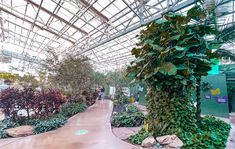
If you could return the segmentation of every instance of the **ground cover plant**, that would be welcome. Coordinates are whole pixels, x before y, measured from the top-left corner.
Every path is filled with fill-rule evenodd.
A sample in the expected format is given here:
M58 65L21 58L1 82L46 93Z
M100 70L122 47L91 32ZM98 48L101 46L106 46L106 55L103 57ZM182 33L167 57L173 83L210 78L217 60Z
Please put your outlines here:
M143 129L141 129L137 134L133 135L132 135L127 139L133 144L141 145L142 141L146 138L150 136L151 136L151 134L147 132Z
M143 124L144 120L144 118L145 118L143 113L138 110L137 107L136 107L132 105L126 105L125 108L125 110L119 113L113 114L111 121L112 126L117 127L134 127L141 126Z

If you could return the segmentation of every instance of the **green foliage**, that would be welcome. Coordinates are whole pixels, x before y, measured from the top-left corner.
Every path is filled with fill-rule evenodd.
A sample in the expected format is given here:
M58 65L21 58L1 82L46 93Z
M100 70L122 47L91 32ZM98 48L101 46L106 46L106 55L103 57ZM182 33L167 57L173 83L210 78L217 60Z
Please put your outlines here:
M230 130L231 126L228 124L222 121L210 116L205 116L207 117L204 117L197 131L192 132L186 131L182 133L181 138L183 140L185 149L198 148L198 149L213 148L220 149L225 148L227 140Z
M147 132L142 129L143 130L140 130L137 134L133 135L132 135L127 139L133 144L141 145L142 141L146 138L150 136L151 136L151 134Z
M165 15L163 19L158 20L147 25L146 29L141 31L139 36L140 42L136 45L139 47L133 48L132 53L136 58L128 68L129 76L134 76L136 81L146 81L148 88L148 92L147 107L148 111L147 122L149 125L149 130L153 132L158 130L157 126L161 123L168 126L164 129L166 134L180 134L185 131L196 131L197 127L196 122L196 111L193 105L192 94L196 88L196 79L201 77L207 75L210 70L213 63L212 59L220 56L212 51L220 47L221 43L213 40L209 40L208 36L214 36L217 32L214 27L202 23L206 17L206 12L199 6L197 5L190 9L186 16L176 13L171 12ZM154 133L155 137L158 132Z
M20 90L15 88L9 88L4 90L3 90L0 95L0 103L6 115L11 118L15 121L19 121L32 119L36 117L37 118L44 118L56 114L54 113L58 113L63 103L67 102L67 98L59 91L55 90L43 91L45 90L39 91L35 91L34 89L30 88L25 88ZM26 113L26 115L21 115L17 114L20 110L24 110ZM30 111L34 111L35 115L30 115Z
M117 105L127 104L129 102L129 98L125 95L121 88L117 88L116 94L115 95L114 104Z
M71 93L71 95L81 95L83 91L89 90L92 87L94 79L94 75L93 74L94 72L88 58L84 56L73 56L69 55L65 56L60 62L58 59L59 56L52 52L53 53L51 53L53 57L50 59L48 58L45 66L50 73L51 71L51 75L48 78L49 82L55 87L63 90L67 92Z
M125 87L129 85L130 80L126 77L126 70L122 69L118 69L120 70L116 70L112 72L111 71L106 74L105 79L106 84L113 86L115 86L117 88Z
M126 108L128 113L134 113L139 112L138 108L136 106L132 105L128 105Z
M57 115L59 116L55 117L42 121L41 121L37 124L36 125L34 128L34 133L36 134L45 132L53 130L58 128L62 126L67 122L67 118L61 115Z
M87 107L85 103L81 102L83 103L67 103L67 105L65 105L62 109L60 113L61 114L66 117L70 117L80 112L81 112L85 111Z
M35 78L36 77L30 74L26 74L22 77L19 77L19 85L23 86L25 88L31 88L35 89L35 88L39 87L40 84L39 81Z
M126 108L126 111L124 112L119 113L115 115L113 115L111 122L112 126L119 127L134 127L142 125L145 117L144 117L143 113L140 112L136 107L132 105L128 105Z
M167 135L166 132L168 125L169 124L165 124L160 122L159 124L158 122L158 124L153 131L153 136L157 137L160 136Z
M8 137L5 131L5 129L11 128L19 126L19 124L14 122L10 119L5 119L1 121L0 122L0 138L7 138Z
M15 81L19 79L21 77L17 74L14 74L6 72L0 72L0 79L8 80L13 81Z

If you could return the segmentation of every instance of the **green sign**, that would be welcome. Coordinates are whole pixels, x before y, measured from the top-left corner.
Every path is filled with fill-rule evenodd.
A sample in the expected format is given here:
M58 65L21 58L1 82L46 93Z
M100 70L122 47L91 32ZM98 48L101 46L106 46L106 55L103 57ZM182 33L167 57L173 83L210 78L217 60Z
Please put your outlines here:
M206 77L202 77L201 88L201 99L202 105L201 103L202 114L207 114L216 116L221 117L229 117L228 102L227 88L226 83L226 79L225 75L221 74L219 75L211 75Z

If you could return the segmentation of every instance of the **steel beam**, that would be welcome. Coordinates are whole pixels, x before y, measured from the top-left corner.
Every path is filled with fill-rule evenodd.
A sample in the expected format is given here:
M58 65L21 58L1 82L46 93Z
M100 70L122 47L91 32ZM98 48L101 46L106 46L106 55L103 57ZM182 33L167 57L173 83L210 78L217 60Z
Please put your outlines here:
M28 41L30 35L33 30L34 27L39 14L43 1L44 0L41 0L40 4L38 8L38 10L34 19L34 21L32 25L31 26L30 32L29 30L28 33L27 38L24 45L23 53L22 51L23 54ZM34 39L35 35L35 33L33 36ZM32 41L32 40L31 39L31 41Z
M19 19L21 19L21 20L26 22L32 25L33 23L34 25L34 23L29 20L27 20L27 19L22 17L15 14L0 6L0 10L4 11L4 12L9 14ZM35 25L36 27L42 30L44 30L56 36L59 36L57 33L49 29L43 27L35 23ZM68 41L73 44L75 43L75 42L67 38L62 36L61 38Z
M23 29L29 31L29 29L15 23L11 21L6 19L5 21L9 23L19 27L23 30ZM47 37L32 31L32 33L33 33L43 38L45 38L49 40L51 39ZM58 41L54 40L52 41L58 44L60 44ZM22 35L22 32L21 33Z
M41 6L41 10L42 10L48 14L63 22L68 25L72 25L70 26L82 33L86 35L89 34L87 32L81 29L73 24L72 24L66 20L59 16L53 13L45 8ZM38 8L40 8L40 5L39 5L31 0L25 0L28 2Z
M160 14L146 20L142 23L140 23L125 30L121 32L116 34L111 37L100 42L95 44L89 48L84 50L84 51L81 52L77 55L80 55L97 47L117 38L121 37L122 36L139 28L142 26L147 24L153 21L161 18L163 16ZM181 3L180 5L176 5L173 9L172 7L172 11L178 11L195 3L197 1L195 0L187 0L188 1Z
M107 17L101 13L96 9L92 6L90 8L91 11L99 17L105 22L108 22L109 21L108 17ZM83 6L88 7L91 5L87 2L88 1L82 0L76 0L77 2L82 4Z
M127 7L131 9L134 14L140 19L142 19L140 15L138 14L137 13L128 3L128 2L125 1L127 0L122 0L127 6Z

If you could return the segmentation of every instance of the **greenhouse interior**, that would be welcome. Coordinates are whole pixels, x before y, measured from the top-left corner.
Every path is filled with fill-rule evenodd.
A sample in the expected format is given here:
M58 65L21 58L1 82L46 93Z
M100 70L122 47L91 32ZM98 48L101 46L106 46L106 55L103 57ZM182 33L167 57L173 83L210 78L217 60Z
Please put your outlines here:
M0 149L162 149L235 149L235 0L0 0L0 132Z

